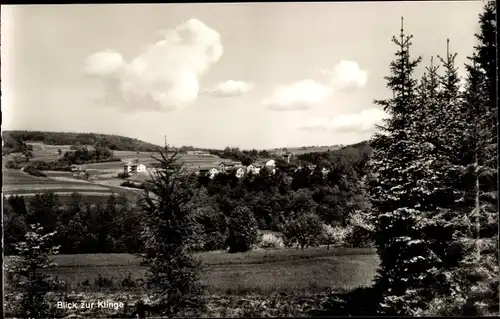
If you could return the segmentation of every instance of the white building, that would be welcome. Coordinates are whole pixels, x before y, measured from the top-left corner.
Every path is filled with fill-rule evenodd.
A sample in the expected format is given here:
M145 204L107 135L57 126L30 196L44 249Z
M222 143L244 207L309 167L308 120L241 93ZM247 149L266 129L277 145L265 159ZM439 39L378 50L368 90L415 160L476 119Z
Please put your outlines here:
M243 167L239 167L236 171L235 176L238 178L243 178L245 175L245 169Z
M268 167L272 168L276 166L275 161L274 159L270 159L272 160L267 160L269 161L265 162L265 166Z
M208 174L211 179L215 177L215 174L216 176L219 172L219 170L215 168L211 168L208 172Z
M146 165L143 164L131 163L130 162L124 165L124 172L128 173L145 172L147 168Z
M246 171L247 173L252 172L253 175L255 175L259 174L261 168L256 164L251 164L247 166Z

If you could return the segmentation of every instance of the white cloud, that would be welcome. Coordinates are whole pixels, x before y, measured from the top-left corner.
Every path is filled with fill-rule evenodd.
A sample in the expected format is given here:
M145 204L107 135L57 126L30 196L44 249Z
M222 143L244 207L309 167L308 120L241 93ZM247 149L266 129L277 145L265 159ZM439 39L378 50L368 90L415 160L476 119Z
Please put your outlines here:
M302 110L306 110L323 101L331 94L330 89L326 86L309 79L299 81L287 86L281 86L277 88L272 96L263 100L262 104L272 110L281 111Z
M335 65L332 70L325 70L321 72L330 76L330 85L333 89L337 91L355 88L361 88L365 86L367 82L368 78L368 72L361 69L357 62L353 61L342 60L339 64Z
M212 95L216 97L230 97L242 95L248 92L253 89L253 85L247 82L241 81L227 80L229 81L222 82L218 84L214 88L210 89L204 90L204 94L205 93Z
M119 53L109 50L91 55L86 60L85 75L103 80L106 95L100 100L126 110L150 110L167 111L190 104L196 100L199 92L199 77L221 58L223 50L219 33L198 20L191 19L173 29L163 32L164 38L150 46L127 64Z
M375 108L369 108L371 109L364 110L358 113L344 114L329 119L321 118L313 118L304 126L300 127L300 129L308 131L325 131L327 130L342 133L362 133L372 131L374 130L376 124L382 124L383 119L387 118L387 114L383 111Z
M299 81L287 86L279 86L271 97L264 99L262 104L275 111L283 111L306 110L311 108L315 105L327 99L333 92L355 88L360 88L366 85L368 77L368 72L360 68L357 62L342 60L331 70L322 70L321 73L329 75L329 80L324 84L316 82L310 79Z

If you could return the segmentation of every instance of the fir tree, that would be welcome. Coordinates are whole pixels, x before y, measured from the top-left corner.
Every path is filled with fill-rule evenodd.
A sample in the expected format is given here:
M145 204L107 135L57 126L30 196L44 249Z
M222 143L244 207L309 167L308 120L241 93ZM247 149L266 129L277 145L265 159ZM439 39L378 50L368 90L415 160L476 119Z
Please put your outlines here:
M452 240L453 232L446 221L450 211L448 207L441 207L440 200L451 191L438 182L444 177L440 169L444 163L437 148L440 144L438 127L440 109L439 100L439 84L436 67L432 65L426 70L427 74L420 85L413 78L413 73L421 58L411 61L409 52L412 36L405 36L402 28L399 40L394 37L393 42L399 46L396 60L391 63L391 76L386 77L388 87L393 91L393 98L374 102L382 107L391 117L381 129L384 134L376 133L371 143L374 148L370 165L375 178L370 190L373 204L376 211L376 245L380 256L381 262L376 282L378 288L383 294L379 309L380 313L388 315L417 315L424 309L435 294L446 294L449 287L441 287L445 281L447 243Z
M42 270L54 266L54 257L58 252L58 247L51 244L56 232L45 233L40 225L30 224L23 241L15 244L16 256L17 261L13 266L11 270L22 292L20 303L17 310L18 314L21 318L45 318L53 316L55 314L54 310L51 306L53 300L49 300L49 292L53 290L55 283L54 279Z
M201 292L201 287L199 283L199 275L200 265L189 253L193 235L192 231L190 214L187 210L187 205L193 194L186 190L181 181L182 165L178 163L177 152L169 156L167 144L164 150L159 150L160 158L156 158L160 167L152 175L152 181L145 192L141 204L144 214L144 230L143 235L144 251L142 255L143 263L149 267L146 276L147 286L152 289L154 303L152 310L170 318L182 311L197 306L198 297Z
M497 160L498 144L498 127L496 113L496 40L495 32L496 28L496 5L494 1L489 1L485 6L484 11L479 18L481 32L475 35L479 42L472 57L470 57L471 64L466 65L467 73L467 86L464 95L464 102L463 111L465 120L468 125L465 131L465 146L469 151L463 162L465 170L464 179L462 185L464 193L464 206L469 209L460 220L461 230L457 235L461 240L466 253L463 263L461 280L463 284L463 293L466 299L462 313L468 315L476 315L499 314L499 298L498 291L499 287L498 250L498 164Z
M460 226L456 235L459 239L466 254L463 260L459 280L462 286L463 296L465 305L461 308L461 313L467 315L484 315L498 312L498 216L496 180L496 168L492 159L496 156L490 153L496 146L493 140L491 127L487 126L492 122L490 108L488 104L488 93L484 91L485 74L474 61L476 57L472 57L473 64L467 66L468 78L464 101L468 126L465 132L465 142L469 151L464 163L464 172L463 181L460 188L463 192L463 203L466 210L463 215L456 219L455 223Z

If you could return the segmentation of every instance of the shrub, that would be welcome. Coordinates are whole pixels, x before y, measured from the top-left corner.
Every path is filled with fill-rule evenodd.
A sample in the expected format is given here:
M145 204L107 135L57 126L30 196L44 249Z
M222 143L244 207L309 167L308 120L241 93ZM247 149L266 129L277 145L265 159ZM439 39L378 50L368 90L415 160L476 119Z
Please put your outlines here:
M374 247L373 233L367 229L359 226L353 226L350 230L344 240L344 246L351 248L367 248Z
M5 165L5 166L7 169L11 169L18 168L16 164L13 160L8 160Z
M203 248L206 251L218 250L227 248L226 247L227 235L224 233L217 231L216 232L212 232L207 234Z
M97 278L94 280L94 284L96 287L103 288L111 288L115 286L114 280L106 277L104 277L99 274Z
M345 239L345 246L355 248L368 248L374 246L374 241L373 234L374 228L368 215L362 213L358 211L351 215L348 221L351 229Z
M136 287L136 281L132 278L132 274L129 272L126 277L123 278L121 284L121 286L127 288L131 288Z
M130 175L128 172L121 172L119 173L118 173L117 177L121 179L125 179L131 176Z
M33 176L42 177L46 177L47 175L35 168L30 165L28 165L22 170L25 172Z
M337 226L333 227L333 226L327 224L323 224L323 240L322 238L323 243L327 245L328 250L330 245L337 245L344 246L346 238L349 236L352 231L352 227L343 227Z
M239 206L233 210L228 220L228 233L227 243L230 253L249 251L257 242L258 236L257 222L251 210L245 206Z
M259 246L261 248L279 248L284 247L284 244L282 238L273 234L267 233L269 234L263 234L260 239Z

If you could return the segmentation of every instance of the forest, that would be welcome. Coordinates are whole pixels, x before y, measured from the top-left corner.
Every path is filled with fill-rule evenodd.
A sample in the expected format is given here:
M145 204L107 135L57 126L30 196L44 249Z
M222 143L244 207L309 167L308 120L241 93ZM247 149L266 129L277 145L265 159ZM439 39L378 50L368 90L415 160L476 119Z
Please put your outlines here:
M115 135L106 134L86 133L56 132L28 131L2 131L2 137L4 140L4 154L15 152L22 152L26 149L25 142L37 142L44 143L48 145L82 145L80 146L100 144L103 147L107 147L111 150L124 151L135 151L146 152L155 151L159 146L136 139Z

